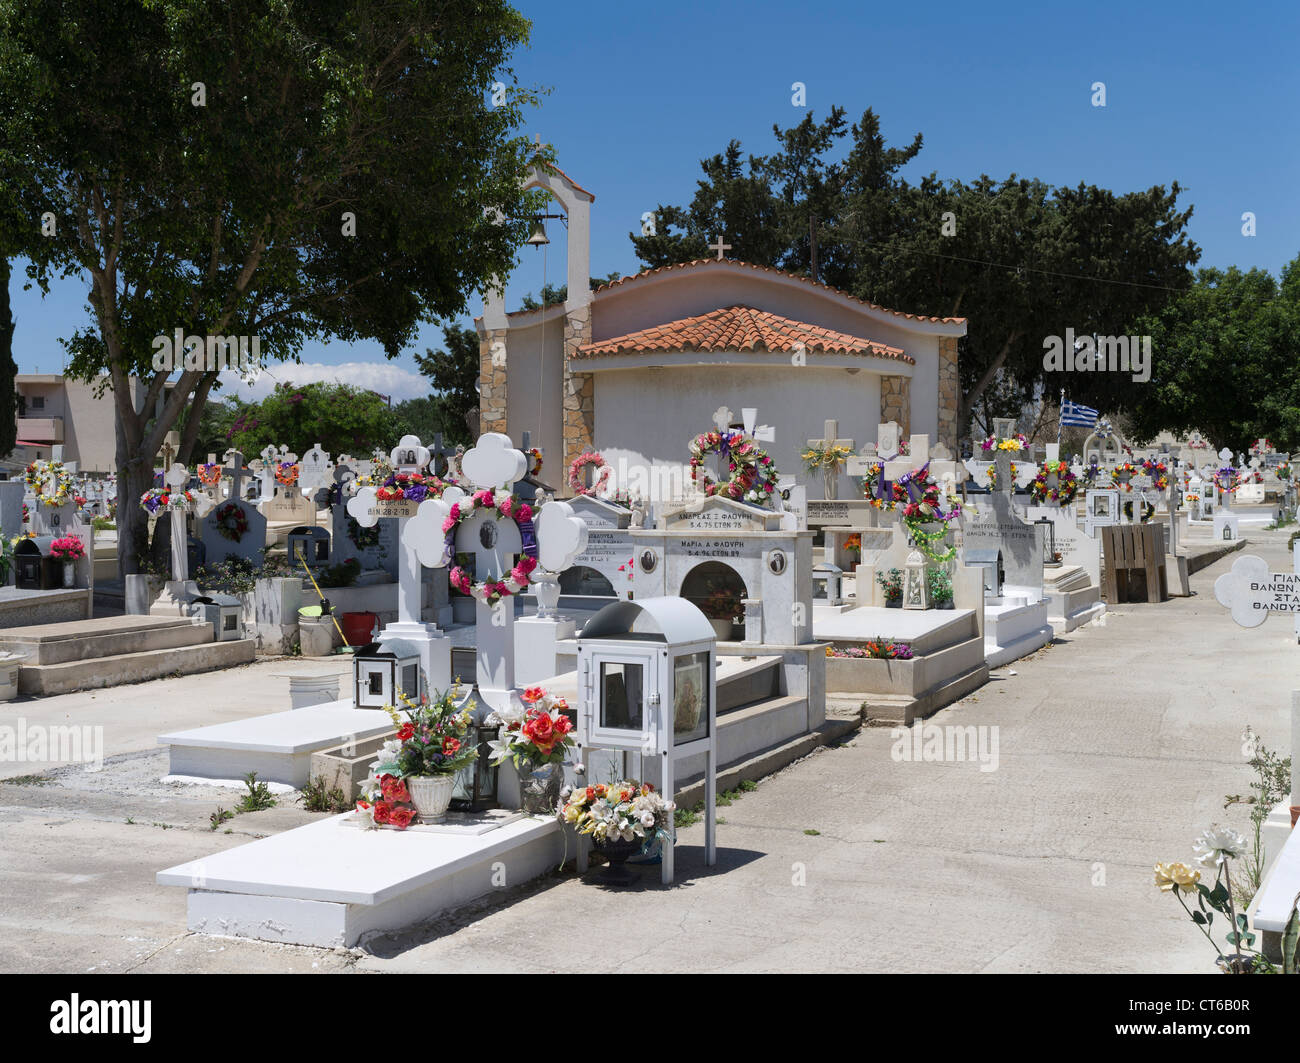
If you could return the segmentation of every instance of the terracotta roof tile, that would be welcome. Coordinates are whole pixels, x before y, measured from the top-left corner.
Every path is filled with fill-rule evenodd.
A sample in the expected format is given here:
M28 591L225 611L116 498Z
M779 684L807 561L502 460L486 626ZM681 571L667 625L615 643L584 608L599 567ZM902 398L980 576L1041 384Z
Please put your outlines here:
M802 342L805 350L880 357L915 364L914 360L899 348L791 319L743 305L735 305L716 310L704 315L688 317L621 336L584 345L577 352L579 357L655 351L753 351L791 352Z
M734 259L706 258L654 268L610 282L596 289L597 293L647 277L672 271L701 267L716 268L720 266L737 267L791 278L876 310L909 320L948 324L965 324L967 319L963 317L942 317L919 315L893 310L850 295L844 292L801 275Z

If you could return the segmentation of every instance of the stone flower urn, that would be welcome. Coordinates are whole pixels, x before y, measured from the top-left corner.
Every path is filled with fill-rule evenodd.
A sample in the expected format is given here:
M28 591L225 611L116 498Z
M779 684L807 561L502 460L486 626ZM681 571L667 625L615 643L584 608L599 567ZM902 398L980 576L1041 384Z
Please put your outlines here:
M426 776L408 776L403 779L411 796L411 802L419 815L421 822L426 824L441 822L446 816L455 786L455 775L451 774Z

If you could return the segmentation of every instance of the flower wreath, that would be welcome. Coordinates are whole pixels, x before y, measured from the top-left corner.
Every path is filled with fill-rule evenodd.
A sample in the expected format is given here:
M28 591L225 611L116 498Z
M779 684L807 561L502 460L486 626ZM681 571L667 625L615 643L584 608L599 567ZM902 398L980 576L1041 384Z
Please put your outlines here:
M195 499L194 493L188 489L181 491L174 491L169 487L151 488L142 494L140 501L141 508L152 515L156 514L161 510L169 511L176 510L186 511L193 503Z
M71 501L74 486L72 476L61 461L51 460L43 463L33 462L27 466L24 475L24 484L33 490L37 503L52 507L64 505ZM45 494L47 484L44 476L50 472L55 474L54 494ZM37 468L38 464L44 465L38 473Z
M200 463L197 468L197 474L201 483L207 486L212 486L218 484L221 478L223 467L214 463Z
M223 538L238 543L249 530L249 522L245 509L234 501L227 501L218 507L214 515L216 528Z
M1141 462L1143 471L1152 478L1155 489L1162 491L1167 489L1169 484L1168 469L1164 463L1154 459L1148 459Z
M299 469L296 463L285 462L281 462L276 465L275 478L277 482L284 486L292 486L297 483L299 475Z
M1142 498L1143 514L1140 522L1146 522L1155 514L1155 508L1154 504ZM1130 499L1123 502L1123 511L1125 516L1131 520L1133 519L1133 505L1136 500Z
M528 449L526 453L529 459L528 475L536 477L543 465L543 455L539 448L534 447Z
M942 564L956 556L956 545L952 546L942 553L937 552L934 544L942 542L948 533L947 525L959 516L961 508L958 499L950 497L951 510L943 511L939 485L928 474L929 461L890 484L889 497L882 497L880 480L883 469L881 463L873 463L864 479L866 497L874 508L888 511L901 507L903 522L914 545L932 562ZM944 523L945 527L937 532L927 531L922 525L934 522Z
M440 498L448 484L437 476L403 472L389 475L376 491L376 498L381 501L407 500L419 503L429 498Z
M1022 433L1018 433L1014 436L999 440L991 436L984 440L982 444L982 451L989 452L995 450L999 451L1018 452L1027 448L1028 444L1027 437Z
M574 494L584 496L602 493L607 484L612 470L607 466L601 454L595 451L586 451L579 455L570 463L568 479L569 485ZM588 465L597 467L599 471L597 477L590 487L584 485L581 472Z
M1112 486L1129 493L1133 490L1131 482L1120 480L1121 475L1126 473L1131 477L1138 474L1139 469L1130 462L1124 462L1115 466L1111 473Z
M358 549L365 549L379 545L380 539L380 530L378 524L371 527L363 527L350 514L347 518L347 536Z
M742 431L732 429L725 432L710 431L697 436L690 445L690 465L692 482L701 487L706 496L719 496L759 504L767 502L776 491L779 474L770 456ZM704 456L716 452L728 460L730 475L725 481L716 482L702 470Z
M1066 461L1047 461L1040 468L1030 488L1031 501L1037 504L1047 501L1056 502L1062 506L1068 505L1076 498L1079 481ZM1047 477L1054 474L1059 478L1055 488L1047 487Z
M443 523L446 555L452 557L455 551L455 533L461 522L480 509L495 509L501 516L514 520L521 534L523 555L505 579L475 583L468 572L458 566L453 567L449 574L449 583L456 589L490 606L525 589L529 586L529 575L537 566L538 549L532 507L515 496L505 491L494 494L491 490L483 489L452 505L448 516Z
M997 479L997 468L996 463L989 466L986 472L986 474L990 491L996 487ZM1018 474L1018 466L1013 462L1010 463L1010 473L1012 481L1012 488L1015 488L1015 480Z
M1239 474L1235 467L1229 465L1216 470L1212 478L1215 485L1221 490L1229 494L1234 494L1245 481Z

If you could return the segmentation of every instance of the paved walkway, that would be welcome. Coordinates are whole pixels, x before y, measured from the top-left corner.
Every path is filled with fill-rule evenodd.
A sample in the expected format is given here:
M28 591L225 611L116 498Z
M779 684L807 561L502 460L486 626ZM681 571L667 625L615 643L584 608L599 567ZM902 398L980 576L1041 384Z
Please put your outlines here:
M1213 971L1210 949L1173 901L1153 888L1151 866L1156 860L1189 859L1194 835L1214 820L1245 828L1245 808L1223 809L1223 795L1247 792L1251 774L1242 757L1240 731L1249 722L1270 747L1286 749L1290 694L1300 672L1300 652L1290 620L1277 616L1255 631L1237 628L1213 599L1212 581L1238 554L1192 576L1193 599L1113 607L1104 624L1078 631L1000 671L987 686L927 720L927 725L996 728L996 771L968 762L899 761L889 729L867 729L842 748L825 750L770 778L721 812L719 867L701 867L703 825L681 831L677 885L663 890L651 873L639 892L611 892L567 874L553 876L413 932L371 941L365 951L328 951L185 935L184 891L153 886L155 870L301 822L307 814L285 807L235 818L229 835L206 830L212 796L142 791L129 796L91 787L0 785L0 970L106 970L625 971ZM1284 534L1252 530L1247 551L1289 570ZM138 687L140 713L149 712L151 684ZM157 753L131 753L145 775Z

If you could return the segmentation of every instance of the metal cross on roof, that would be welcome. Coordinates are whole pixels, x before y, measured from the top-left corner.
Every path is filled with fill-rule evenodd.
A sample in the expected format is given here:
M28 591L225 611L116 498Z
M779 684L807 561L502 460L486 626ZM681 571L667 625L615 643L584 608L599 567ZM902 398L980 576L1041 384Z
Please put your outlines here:
M723 238L719 236L716 244L710 244L706 245L709 250L713 250L717 252L717 260L722 260L724 256L724 252L731 249L733 245L723 243Z

